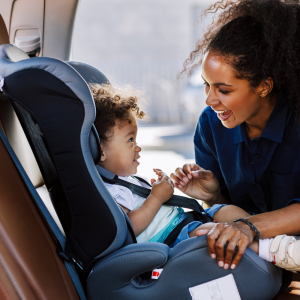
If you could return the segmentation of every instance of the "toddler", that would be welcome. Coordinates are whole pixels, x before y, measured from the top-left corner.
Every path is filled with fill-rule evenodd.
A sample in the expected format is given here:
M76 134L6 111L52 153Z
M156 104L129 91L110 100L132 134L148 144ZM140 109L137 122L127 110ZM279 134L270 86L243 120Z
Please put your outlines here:
M136 140L138 128L136 119L143 119L145 114L138 105L139 94L131 88L117 89L109 85L92 85L91 88L96 108L96 114L95 125L101 141L101 159L97 168L103 168L118 176L122 180L151 189L151 193L146 199L132 193L128 188L115 184L105 183L112 196L128 215L138 242L163 242L171 231L187 216L181 207L164 206L163 203L170 199L174 191L174 186L171 179L159 169L153 169L157 176L157 180L151 179L152 188L131 176L137 173L141 149ZM300 241L296 241L293 237L279 236L273 239L260 240L259 248L257 241L248 246L268 262L276 260L276 264L287 269L300 271L300 256L295 257L294 253L300 253ZM251 215L240 208L232 205L215 205L205 211L217 222L232 222L238 218L245 218ZM185 226L172 246L190 237L196 236L197 230L212 229L212 223L202 224L196 221ZM289 254L285 253L289 246Z

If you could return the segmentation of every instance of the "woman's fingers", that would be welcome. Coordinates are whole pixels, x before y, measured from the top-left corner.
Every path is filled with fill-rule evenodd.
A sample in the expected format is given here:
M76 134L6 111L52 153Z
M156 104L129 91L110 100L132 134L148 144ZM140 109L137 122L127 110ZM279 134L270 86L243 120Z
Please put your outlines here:
M210 230L206 229L200 229L196 232L196 236L202 236L207 234L211 231Z
M216 224L210 232L208 233L207 238L207 242L208 250L209 254L213 259L216 258L216 251L215 246L216 240L217 240L219 236L221 231L220 232L220 227L222 227L223 224ZM220 225L222 225L221 226L217 226Z
M239 229L235 223L231 224L216 224L214 228L208 233L207 237L207 241L208 249L209 253L212 258L217 258L218 265L226 269L230 268L234 269L239 263L244 254L247 247L251 242L250 239L246 233ZM238 247L237 254L233 260L233 257L236 247ZM226 252L225 251L225 246L228 241Z
M233 256L237 245L238 246L240 243L241 237L241 233L238 231L236 231L236 232L231 238L228 242L227 248L226 249L226 253L224 263L224 269L228 269L232 264L232 262Z
M214 175L210 170L206 170L202 168L200 170L194 171L191 172L191 175L195 178L207 180L212 179Z
M182 168L177 168L175 171L175 173L172 173L170 176L173 181L175 184L175 186L181 188L186 185L189 181L189 180L185 173L184 173Z
M244 236L239 242L237 246L238 246L238 251L236 255L231 264L231 269L235 269L236 267L239 263L245 252L245 251L249 244L249 238L246 236Z

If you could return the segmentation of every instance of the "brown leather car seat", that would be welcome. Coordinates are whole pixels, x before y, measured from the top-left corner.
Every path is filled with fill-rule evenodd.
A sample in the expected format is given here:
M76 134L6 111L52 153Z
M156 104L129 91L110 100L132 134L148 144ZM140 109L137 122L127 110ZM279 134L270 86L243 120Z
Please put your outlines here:
M79 299L77 293L66 269L63 263L56 253L56 239L51 233L50 229L47 228L24 183L2 141L0 141L0 253L0 299L75 299ZM10 143L14 144L15 139L15 151L21 153L22 149L19 139L17 121L16 117L11 109L7 100L4 95L0 92L0 122L5 132L10 138ZM3 19L0 14L0 43L9 43L8 36ZM38 175L33 175L30 180L38 178ZM27 164L33 174L31 166ZM27 160L25 155L23 162Z

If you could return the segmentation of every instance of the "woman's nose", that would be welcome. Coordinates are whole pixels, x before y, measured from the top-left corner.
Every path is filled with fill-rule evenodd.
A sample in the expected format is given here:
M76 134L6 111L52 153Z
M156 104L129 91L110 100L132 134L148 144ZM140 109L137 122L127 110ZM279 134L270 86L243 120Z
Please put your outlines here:
M220 101L219 100L214 93L210 92L207 96L206 101L206 105L209 106L214 106L218 105Z

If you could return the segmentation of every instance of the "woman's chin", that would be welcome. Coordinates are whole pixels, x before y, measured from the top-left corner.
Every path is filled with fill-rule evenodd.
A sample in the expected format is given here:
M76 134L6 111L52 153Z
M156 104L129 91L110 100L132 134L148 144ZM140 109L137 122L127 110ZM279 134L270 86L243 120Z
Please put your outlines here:
M231 122L225 122L227 121L223 122L222 120L222 125L227 128L230 129L235 128L237 125Z

